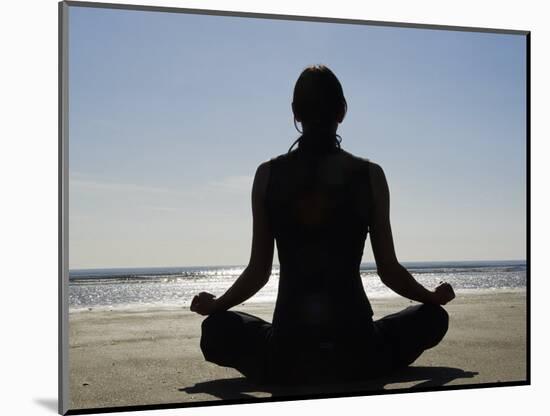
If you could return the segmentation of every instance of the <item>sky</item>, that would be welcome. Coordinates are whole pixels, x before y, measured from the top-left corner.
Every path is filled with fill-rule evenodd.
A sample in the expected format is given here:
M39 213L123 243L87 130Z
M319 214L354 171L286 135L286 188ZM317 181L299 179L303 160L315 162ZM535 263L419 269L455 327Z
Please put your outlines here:
M250 194L253 177L259 163L286 152L299 133L294 129L291 107L293 85L302 70L309 64L326 64L341 81L349 110L339 129L343 149L383 166L391 194L391 225L399 261L518 260L526 258L526 98L525 37L520 35L481 33L236 17L103 9L69 6L69 264L69 268L152 267L215 265L246 265L250 257L252 226ZM366 243L363 262L373 262L371 247Z

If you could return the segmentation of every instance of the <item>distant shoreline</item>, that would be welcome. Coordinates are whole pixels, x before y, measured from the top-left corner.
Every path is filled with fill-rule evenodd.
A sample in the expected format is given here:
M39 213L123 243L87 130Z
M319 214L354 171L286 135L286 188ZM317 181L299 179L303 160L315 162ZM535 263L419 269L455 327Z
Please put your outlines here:
M73 272L96 271L121 270L158 270L181 269L185 269L190 270L194 269L215 268L245 268L247 264L234 264L232 265L203 265L181 266L126 266L106 267L87 267L69 268L69 273ZM507 263L514 264L526 264L528 260L509 259L504 260L433 260L411 261L401 261L400 263L404 266L424 265L429 264L440 265L451 264L460 265L503 264ZM373 262L367 262L365 263L361 263L360 268L376 268L376 264ZM280 264L274 262L273 267L280 267Z
M124 312L128 313L137 312L148 312L152 313L157 312L180 311L189 309L189 304L183 304L163 305L161 304L130 304L126 305L107 306L89 307L69 307L69 314L102 312ZM513 294L521 294L526 292L526 288L513 288L491 289L480 288L482 289L457 289L455 292L458 298L465 296L465 297L486 295ZM275 306L275 300L271 301L259 300L248 300L242 304L231 309L239 309L239 306L245 306L248 308L263 308ZM379 295L381 294L368 295L369 300L374 301L389 301L408 300L393 292L388 295Z
M69 280L69 306L74 309L83 308L127 308L128 305L139 308L161 306L185 307L189 305L194 295L200 292L205 291L218 296L225 292L243 272L243 268L218 266L199 269L109 269L73 272ZM515 261L502 262L434 263L427 262L407 264L407 269L425 287L434 288L442 281L450 283L457 293L466 293L472 290L523 289L528 285L526 263ZM363 266L357 273L368 296L373 299L397 296L381 282L375 268ZM274 266L269 280L249 302L274 302L277 297L281 269ZM340 279L338 270L334 270L333 275L335 283ZM319 274L313 267L311 273Z

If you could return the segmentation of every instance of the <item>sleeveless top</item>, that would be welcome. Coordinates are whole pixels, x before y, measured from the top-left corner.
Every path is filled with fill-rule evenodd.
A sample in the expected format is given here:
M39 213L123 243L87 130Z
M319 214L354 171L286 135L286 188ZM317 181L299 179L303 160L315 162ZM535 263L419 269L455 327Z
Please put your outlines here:
M359 271L369 224L369 206L371 197L368 161L349 154L354 161L339 169L337 175L326 170L327 156L306 154L299 149L270 159L270 175L266 196L266 207L269 222L276 241L280 267L279 285L272 326L272 337L275 342L305 345L312 342L316 345L325 341L342 343L357 340L358 333L366 334L372 326L372 309L363 287Z

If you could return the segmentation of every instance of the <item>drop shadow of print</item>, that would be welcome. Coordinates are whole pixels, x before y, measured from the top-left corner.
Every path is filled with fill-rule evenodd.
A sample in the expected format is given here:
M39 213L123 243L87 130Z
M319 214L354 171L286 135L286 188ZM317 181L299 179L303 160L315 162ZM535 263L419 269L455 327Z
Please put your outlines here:
M410 367L395 373L373 379L369 379L361 382L289 386L281 386L257 385L243 377L226 379L221 379L198 383L193 386L177 389L190 394L203 393L209 394L223 400L245 400L250 399L257 400L257 398L249 393L256 392L270 393L273 398L277 397L343 393L348 393L386 390L386 386L398 383L404 383L419 382L408 388L412 390L441 387L454 380L462 378L472 378L479 373L450 367Z

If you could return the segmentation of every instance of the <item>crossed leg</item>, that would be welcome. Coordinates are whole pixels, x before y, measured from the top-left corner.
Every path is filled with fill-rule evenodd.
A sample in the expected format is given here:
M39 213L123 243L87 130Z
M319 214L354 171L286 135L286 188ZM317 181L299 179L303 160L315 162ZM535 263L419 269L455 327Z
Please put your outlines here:
M439 305L421 304L409 307L401 311L384 317L372 323L374 330L373 348L342 360L347 362L351 358L357 364L358 376L365 375L360 364L363 359L354 357L367 357L366 369L374 375L381 374L410 365L427 349L434 347L442 340L448 329L448 313ZM234 368L250 379L256 382L264 382L267 372L272 324L256 316L241 311L223 311L210 315L202 321L200 346L206 360L221 366Z
M212 314L203 320L201 327L202 331L200 343L201 349L206 360L222 366L235 368L249 379L259 382L263 380L265 373L266 357L272 326L269 322L248 313L237 311L225 311Z
M411 306L399 312L384 317L374 322L375 331L381 339L381 348L386 349L384 356L388 358L384 362L379 364L387 366L388 370L409 366L426 350L435 346L442 340L448 329L448 314L442 306L431 304L421 304L419 305Z

